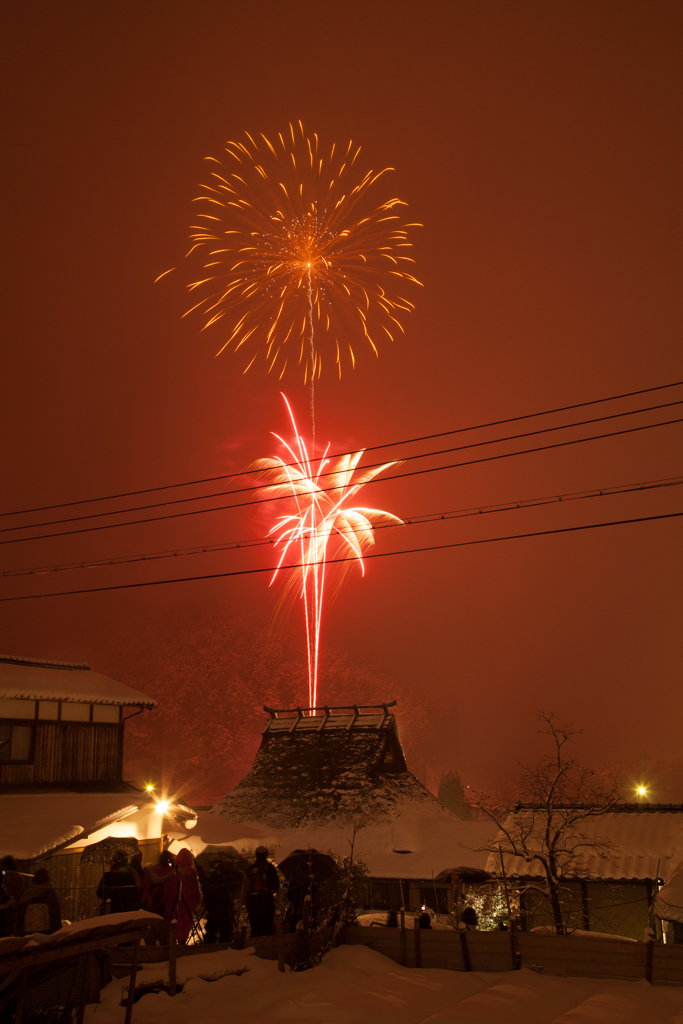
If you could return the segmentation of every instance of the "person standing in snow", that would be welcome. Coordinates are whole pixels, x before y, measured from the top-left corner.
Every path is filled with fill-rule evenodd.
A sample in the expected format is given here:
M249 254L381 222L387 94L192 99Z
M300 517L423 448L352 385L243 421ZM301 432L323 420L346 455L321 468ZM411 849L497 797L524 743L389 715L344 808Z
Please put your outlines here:
M34 873L32 882L26 890L17 906L16 917L16 934L23 935L38 932L45 934L50 934L57 931L61 926L61 911L58 898L50 883L49 873L44 867Z
M140 906L140 892L138 880L128 865L127 857L124 851L119 851L115 853L109 872L105 872L99 884L96 895L101 901L100 915L106 914L106 903L110 900L110 913L116 913L137 911Z
M275 930L274 922L275 914L275 893L281 888L276 869L268 860L268 850L260 845L256 850L256 859L247 872L247 881L249 889L246 901L251 933L252 937L272 935Z
M198 879L194 866L194 859L190 850L184 847L177 854L172 874L163 884L163 916L167 922L177 921L177 942L184 945L193 928L194 913L201 900L201 896Z
M217 943L230 943L233 937L235 924L233 902L231 894L231 886L234 882L234 874L227 863L218 857L209 862L209 871L200 875L202 893L206 915L205 941L209 944ZM199 869L199 863L195 866Z

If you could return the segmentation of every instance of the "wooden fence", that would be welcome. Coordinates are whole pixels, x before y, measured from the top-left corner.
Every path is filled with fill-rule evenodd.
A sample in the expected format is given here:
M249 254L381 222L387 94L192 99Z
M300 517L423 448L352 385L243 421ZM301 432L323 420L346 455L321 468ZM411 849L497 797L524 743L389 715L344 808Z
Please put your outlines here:
M347 944L363 944L407 967L440 968L461 971L505 971L525 967L547 974L591 978L644 979L661 984L683 984L683 946L670 946L653 943L626 942L617 939L526 933L469 931L465 932L373 927L348 926L343 940Z

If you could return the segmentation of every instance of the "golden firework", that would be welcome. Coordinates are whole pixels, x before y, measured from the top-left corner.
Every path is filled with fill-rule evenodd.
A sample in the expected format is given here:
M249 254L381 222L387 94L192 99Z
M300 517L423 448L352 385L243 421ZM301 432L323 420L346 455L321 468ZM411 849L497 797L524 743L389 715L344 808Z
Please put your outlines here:
M305 381L319 378L323 365L335 364L340 375L345 360L355 366L357 346L365 344L377 355L380 344L404 331L400 319L415 307L405 293L421 283L413 276L408 229L419 225L402 223L401 208L407 204L396 198L377 199L380 179L390 170L358 172L359 145L323 147L317 135L307 136L300 122L271 139L246 133L245 142L227 142L222 160L208 156L211 176L196 199L198 214L191 231L188 258L201 260L200 275L187 286L193 297L201 296L184 315L196 311L204 318L204 328L215 327L224 331L219 354L229 347L245 356L245 372L258 360L264 361L268 371L283 376L288 366L300 366Z

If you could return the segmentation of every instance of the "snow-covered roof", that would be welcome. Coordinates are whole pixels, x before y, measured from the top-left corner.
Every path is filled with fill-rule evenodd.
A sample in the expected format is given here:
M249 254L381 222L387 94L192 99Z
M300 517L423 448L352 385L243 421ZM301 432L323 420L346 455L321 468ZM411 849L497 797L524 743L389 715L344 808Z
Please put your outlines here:
M244 823L233 821L207 811L199 811L196 815L196 826L191 821L179 822L176 830L167 835L172 841L169 848L174 854L182 847L188 847L196 857L208 847L222 847L231 846L240 852L251 853L260 845L272 846L275 841L273 833Z
M0 656L0 698L43 700L58 700L80 703L89 703L152 708L158 706L155 700L132 688L91 670L87 664L73 664L7 656Z
M585 820L581 824L581 830L601 843L609 844L609 849L596 850L587 845L577 853L572 872L584 877L618 880L669 878L675 867L683 857L683 807L673 807L669 810L657 810L646 805L636 806L626 805L624 809ZM527 863L523 858L504 853L505 871L510 876L534 876L542 874L540 862ZM487 869L492 872L501 870L498 852L490 854ZM509 816L505 826L510 827L515 817L524 816L530 821L530 812L523 809ZM494 846L501 842L504 851L506 839L502 831L496 837Z
M384 709L376 715L355 716L346 714L306 718L272 719L268 722L252 768L248 775L215 806L214 811L230 818L251 823L267 830L325 826L333 821L338 827L395 816L395 806L410 804L424 814L457 820L407 769L394 717Z
M276 830L277 843L268 849L275 860L280 861L295 849L310 848L344 857L349 857L350 843L354 838L354 857L364 862L372 878L411 879L430 880L445 871L461 868L484 869L488 858L487 848L497 832L496 827L487 821L463 821L450 814L443 816L426 813L410 802L397 805L391 817L368 821L353 837L353 827L341 827L333 822L317 828L309 826L296 829Z
M69 791L0 794L0 856L10 854L18 860L31 860L62 847L81 849L109 837L119 838L130 837L138 840L159 839L163 820L158 811L156 798L131 788L123 792L82 793ZM163 818L171 817L179 822L193 817L194 812L185 805L172 802L165 806Z
M133 793L91 793L56 792L52 793L0 794L0 855L10 854L19 860L31 860L72 840L101 828L110 822L124 818L138 810L147 797Z

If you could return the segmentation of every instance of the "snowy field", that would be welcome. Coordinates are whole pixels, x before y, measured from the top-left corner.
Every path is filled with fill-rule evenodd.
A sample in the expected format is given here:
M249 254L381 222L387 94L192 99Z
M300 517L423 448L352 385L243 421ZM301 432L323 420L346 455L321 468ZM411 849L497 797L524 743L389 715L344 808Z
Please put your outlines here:
M177 964L178 982L184 990L171 999L165 992L145 994L134 1006L132 1024L229 1024L246 1020L252 1024L280 1024L284 1021L319 1024L565 1024L683 1024L683 987L654 987L643 981L600 981L542 976L528 970L500 974L462 973L443 970L405 968L363 946L343 946L330 952L319 967L300 973L279 974L276 962L259 959L248 951L226 951L180 958ZM86 1024L123 1024L125 1010L119 1006L127 979L112 982L102 993L100 1004L87 1007ZM138 972L137 986L167 979L167 964L154 964ZM227 971L244 973L227 975Z

